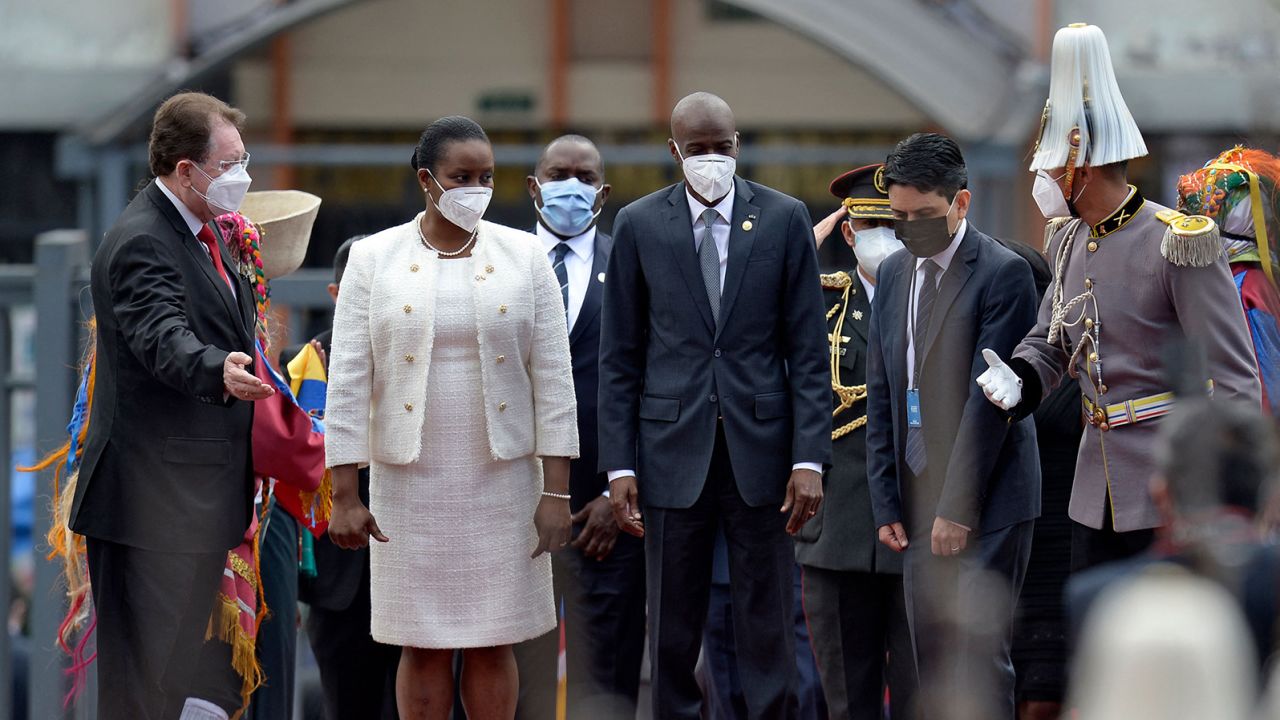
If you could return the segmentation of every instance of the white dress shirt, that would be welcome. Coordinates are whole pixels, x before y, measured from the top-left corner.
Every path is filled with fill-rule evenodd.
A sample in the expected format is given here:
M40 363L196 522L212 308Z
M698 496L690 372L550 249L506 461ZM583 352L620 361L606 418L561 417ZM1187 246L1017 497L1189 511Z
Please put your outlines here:
M906 369L909 386L913 384L915 361L914 333L915 327L915 313L918 307L920 288L925 280L925 274L922 267L926 259L931 260L940 267L935 281L940 284L954 257L967 229L967 220L962 219L950 244L944 250L930 258L917 258L915 274L914 287L907 314L907 336ZM935 307L932 312L938 312L939 308Z
M199 247L209 259L213 262L208 246L197 237L205 225L167 186L164 182L157 178L155 181L162 192L173 204L190 230ZM233 297L238 299L234 282L229 282L229 287ZM229 279L232 275L232 269L225 268Z
M723 291L727 268L729 239L731 227L733 202L736 194L735 187L731 185L728 194L714 204L710 208L716 211L718 215L711 228L712 237L715 243L720 260L719 264L721 290ZM701 214L709 208L690 194L686 186L686 196L691 214L695 256L700 250L700 245L705 225ZM793 465L793 470L806 469L822 474L822 463L800 462ZM607 476L610 482L619 477L636 475L633 469L608 471Z
M860 268L859 268L856 274L866 294L868 304L873 303L876 290L876 285L864 275Z
M580 313L590 281L593 262L596 226L594 225L583 233L565 241L570 248L565 256L564 261L568 282L568 303L567 310L568 328L572 330ZM547 253L548 258L554 267L555 259L555 248L562 240L538 222L536 228L536 233Z

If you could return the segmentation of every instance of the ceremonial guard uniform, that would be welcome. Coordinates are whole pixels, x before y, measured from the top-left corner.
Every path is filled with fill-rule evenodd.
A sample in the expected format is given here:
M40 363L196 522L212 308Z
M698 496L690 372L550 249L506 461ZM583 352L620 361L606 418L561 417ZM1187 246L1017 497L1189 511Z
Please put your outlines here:
M1068 374L1079 382L1087 424L1081 445L1068 514L1076 523L1102 533L1081 532L1072 559L1076 568L1131 554L1145 547L1160 519L1148 491L1159 418L1171 410L1175 397L1165 349L1183 336L1203 347L1207 360L1205 384L1218 397L1259 403L1259 381L1244 317L1214 222L1206 217L1188 216L1145 199L1132 185L1126 200L1108 216L1091 226L1077 217L1054 218L1045 232L1055 280L1040 308L1037 325L1017 348L1008 366L1023 383L1022 403L1012 409L1018 417L1026 414ZM1098 168L1146 155L1146 146L1120 95L1103 33L1094 26L1075 25L1061 30L1055 38L1050 94L1031 170L1065 174L1067 201L1084 191L1070 185L1075 170L1085 165Z
M877 541L866 474L866 359L874 279L862 260L863 267L821 276L828 325L833 397L833 462L824 479L824 503L796 537L796 559L803 567L805 612L831 718L881 719L884 688L888 683L894 718L905 715L916 681L902 586L902 557ZM850 221L864 220L863 226L893 221L883 181L882 163L847 172L832 183L831 193L842 200ZM858 233L863 258L870 258L866 247L874 242L866 233ZM874 256L882 260L884 250Z

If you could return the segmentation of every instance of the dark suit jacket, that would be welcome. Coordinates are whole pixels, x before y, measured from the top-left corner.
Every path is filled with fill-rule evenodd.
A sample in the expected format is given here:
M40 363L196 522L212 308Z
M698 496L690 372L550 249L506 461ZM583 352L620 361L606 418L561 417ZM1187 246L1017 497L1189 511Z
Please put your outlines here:
M737 178L718 332L699 269L684 182L666 188L625 206L614 221L614 242L605 285L600 357L600 470L636 469L642 503L669 508L689 508L699 497L708 474L720 415L738 489L748 506L781 503L793 462L830 462L830 380L818 270L809 214L802 203L772 189Z
M186 553L224 552L240 543L249 524L254 492L251 451L252 404L224 398L223 364L230 350L254 356L252 295L248 283L234 273L232 262L222 247L222 261L237 288L235 298L171 202L153 181L129 204L98 250L91 269L91 290L98 326L93 410L71 517L71 529L86 536L150 550Z
M831 467L824 477L824 498L817 514L806 523L796 537L796 560L802 564L829 570L898 573L902 571L902 557L878 541L876 527L873 520L866 471L866 426L832 440L833 456ZM867 344L872 310L856 268L847 273L852 281L846 305L844 289L824 289L826 308L841 307L828 321L828 333L833 332L842 314L841 336L849 339L841 344L843 353L838 359L842 384L848 387L866 383ZM859 401L833 418L832 431L866 415L866 401ZM833 393L832 401L838 408L840 399Z
M571 511L576 512L603 493L608 487L606 475L598 469L598 429L597 406L599 382L599 354L601 327L601 308L608 262L613 246L613 239L597 229L594 243L593 262L583 303L569 336L577 410L579 446L579 457L571 461L570 470Z
M872 317L868 358L868 401L867 464L876 526L936 515L985 533L1039 516L1040 478L1034 426L1030 418L1013 424L985 397L975 378L988 367L980 351L989 347L1006 359L1035 321L1037 306L1034 282L1027 262L969 224L950 266L940 281L936 305L925 337L920 393L928 466L926 486L909 488L913 507L904 507L906 420L906 314L916 258L901 250L882 263ZM907 527L911 534L927 529Z

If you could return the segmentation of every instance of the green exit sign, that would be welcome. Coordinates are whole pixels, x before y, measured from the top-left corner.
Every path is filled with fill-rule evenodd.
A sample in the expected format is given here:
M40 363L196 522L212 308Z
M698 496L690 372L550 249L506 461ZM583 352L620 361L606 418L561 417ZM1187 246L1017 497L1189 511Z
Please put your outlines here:
M535 99L532 92L519 90L502 90L486 92L480 95L477 102L478 110L482 113L529 113L534 109Z

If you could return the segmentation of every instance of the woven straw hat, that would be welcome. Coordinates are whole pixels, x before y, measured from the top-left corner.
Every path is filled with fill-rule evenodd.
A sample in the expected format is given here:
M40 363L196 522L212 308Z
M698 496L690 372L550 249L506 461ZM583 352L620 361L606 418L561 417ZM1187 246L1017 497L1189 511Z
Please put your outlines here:
M245 197L239 212L257 226L261 234L261 253L266 278L271 279L288 275L300 267L305 257L312 229L321 201L316 195L296 190L250 192Z

